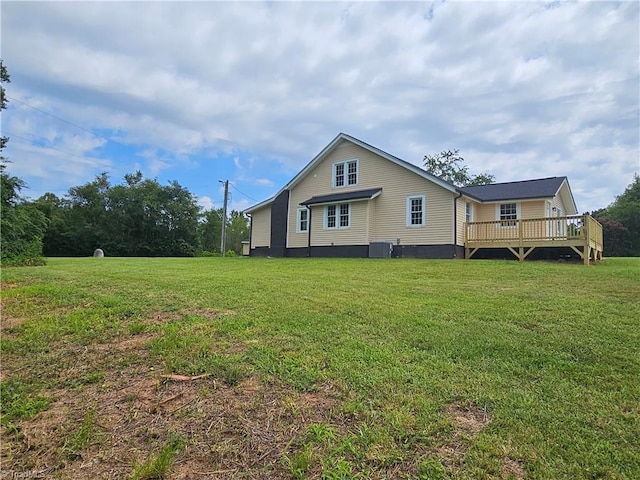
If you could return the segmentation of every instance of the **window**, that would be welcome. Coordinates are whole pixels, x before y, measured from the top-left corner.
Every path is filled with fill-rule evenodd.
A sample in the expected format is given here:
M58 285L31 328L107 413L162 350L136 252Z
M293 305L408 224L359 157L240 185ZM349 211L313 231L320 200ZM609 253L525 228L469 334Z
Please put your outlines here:
M411 196L407 197L407 227L420 227L425 225L425 195L419 195L417 196Z
M327 205L325 208L325 229L350 228L350 204L340 204L338 205Z
M336 187L340 187L344 186L344 163L340 163L335 165L335 185Z
M465 202L465 223L469 223L473 221L473 204L469 202Z
M326 207L326 228L336 228L336 206L334 205L330 205Z
M349 227L349 204L341 204L340 207L340 227L342 228Z
M349 161L338 162L334 163L334 168L333 170L334 174L333 183L334 187L340 187L357 185L358 181L358 160L347 160Z
M297 213L297 230L296 228L297 233L304 233L308 232L309 226L309 210L306 208L298 208Z
M501 226L508 227L515 226L516 224L515 220L517 219L517 203L509 203L507 204L499 204L499 219L501 222Z
M347 163L348 171L347 181L348 185L356 185L357 183L357 162L355 161L351 161Z

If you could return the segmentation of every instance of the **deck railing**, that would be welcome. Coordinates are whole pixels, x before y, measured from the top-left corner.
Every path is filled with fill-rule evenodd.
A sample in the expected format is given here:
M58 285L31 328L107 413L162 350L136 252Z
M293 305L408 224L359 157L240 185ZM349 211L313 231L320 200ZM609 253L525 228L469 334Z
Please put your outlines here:
M493 221L483 222L471 222L466 224L465 233L465 248L470 249L498 247L515 248L529 247L531 248L548 246L552 247L569 246L582 255L590 255L592 249L601 257L603 245L602 225L589 215L571 216ZM583 247L579 252L578 247Z

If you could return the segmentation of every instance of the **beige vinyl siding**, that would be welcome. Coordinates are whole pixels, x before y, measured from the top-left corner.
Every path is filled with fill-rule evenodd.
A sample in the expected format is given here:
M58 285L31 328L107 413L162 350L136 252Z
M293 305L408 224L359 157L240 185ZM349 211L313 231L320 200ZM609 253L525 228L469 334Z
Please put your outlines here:
M474 221L479 222L486 222L499 220L499 205L505 203L516 203L518 206L518 218L524 219L535 218L542 218L546 217L546 200L537 200L533 201L509 201L480 204L476 204L476 208L474 217Z
M487 203L485 204L475 204L476 208L474 214L474 222L487 222L496 220L496 208L497 208L495 203Z
M466 204L471 203L473 207L473 221L476 221L477 211L479 207L478 203L464 197L457 198L456 214L457 212L457 235L456 239L458 245L464 245L465 234L466 214Z
M368 202L364 201L350 203L350 227L346 228L324 229L325 206L318 206L312 207L313 211L312 220L312 245L317 246L343 245L357 245L368 244L367 235L367 206Z
M295 212L299 203L315 196L381 187L382 194L372 201L360 201L352 203L351 229L346 230L323 230L324 210L322 206L313 207L311 230L313 245L329 245L366 244L370 242L383 240L395 242L399 237L402 244L451 244L453 240L453 193L410 171L350 142L344 142L308 173L290 192L290 209L287 247L302 247L307 245L307 236L295 233ZM333 186L333 166L335 162L358 159L358 185L337 188ZM426 203L426 225L422 227L406 227L406 198L415 195L424 195Z
M520 218L526 219L537 218L542 218L546 217L545 209L546 207L546 200L537 200L535 201L526 201L520 203Z
M561 209L561 214L557 215L557 213L552 211L552 216L565 216L567 215L567 209L561 199L560 196L556 196L551 200L552 208L554 207L557 209Z
M270 247L271 213L271 205L268 205L261 209L251 213L252 218L251 229L251 245L253 248L258 247Z

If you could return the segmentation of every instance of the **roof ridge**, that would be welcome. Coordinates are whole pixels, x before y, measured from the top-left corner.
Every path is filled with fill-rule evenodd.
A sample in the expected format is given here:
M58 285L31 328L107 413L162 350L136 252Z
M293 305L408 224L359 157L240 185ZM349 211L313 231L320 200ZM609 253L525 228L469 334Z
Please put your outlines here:
M492 183L488 185L503 185L507 183L517 183L534 182L538 182L542 180L553 180L563 178L568 178L564 176L558 177L559 176L554 176L552 177L534 178L530 178L526 180L513 180L510 182L502 182Z
M476 185L470 185L464 186L459 188L486 187L490 186L503 185L521 183L534 182L547 180L562 179L566 179L566 176L554 176L550 177L538 178L523 180L517 180L505 182L497 182L488 184Z

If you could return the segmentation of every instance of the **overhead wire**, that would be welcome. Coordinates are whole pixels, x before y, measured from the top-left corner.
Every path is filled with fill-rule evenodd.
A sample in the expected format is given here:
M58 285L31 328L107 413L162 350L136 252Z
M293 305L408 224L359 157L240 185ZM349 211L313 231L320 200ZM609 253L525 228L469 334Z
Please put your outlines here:
M250 200L257 202L258 202L258 200L246 194L241 191L232 183L229 184L239 193Z
M112 143L128 148L128 146L111 138L99 133L81 126L30 104L24 101L8 95L4 95L9 99L36 111L88 133ZM69 155L83 159L92 163L110 168L113 168L113 166L70 152L51 146L44 146L41 148L45 148L58 151ZM250 200L258 203L258 200L239 190L234 184L230 182L231 186L240 194ZM11 134L7 132L7 134L31 143L32 140L30 140L15 134Z
M46 149L50 149L75 157L80 158L89 162L93 164L103 166L111 169L113 166L94 159L89 158L76 153L70 152L50 145L38 146L35 147ZM31 139L23 137L19 135L4 131L5 134L12 138L17 138L25 141L32 145L33 145L34 138Z
M6 95L6 98L19 103L25 106L43 114L49 116L74 127L98 137L102 138L108 141L124 147L129 147L122 143L112 139L106 136L81 126L57 116L23 101L8 95Z

